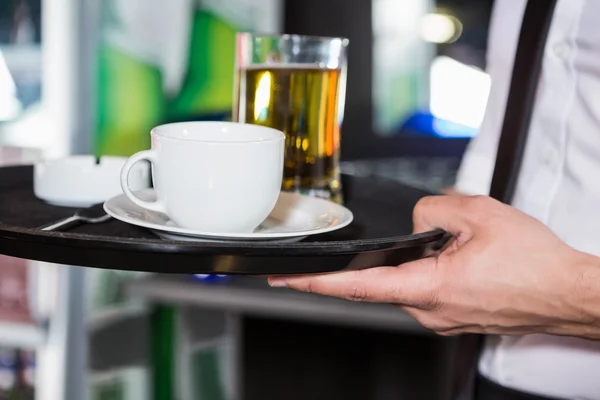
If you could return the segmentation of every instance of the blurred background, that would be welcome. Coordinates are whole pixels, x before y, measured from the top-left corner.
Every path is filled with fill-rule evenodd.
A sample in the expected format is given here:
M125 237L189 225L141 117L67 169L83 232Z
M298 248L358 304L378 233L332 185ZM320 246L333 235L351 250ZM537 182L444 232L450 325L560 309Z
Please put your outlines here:
M157 124L179 120L231 119L235 32L243 30L346 37L350 39L345 117L342 132L342 171L359 176L379 175L434 192L452 183L465 145L478 131L486 106L491 79L484 71L487 34L493 0L0 0L0 163L25 162L38 158L87 153L128 156L149 146L148 130ZM79 284L69 292L83 298L82 307L73 309L74 297L60 297L67 282L33 273L39 264L2 257L0 265L0 398L125 400L156 399L443 399L446 392L453 340L434 337L401 312L385 307L354 304L269 290L256 280L218 277L167 277L88 269L79 271ZM48 324L62 327L49 334L31 314L47 316ZM45 357L52 360L53 368L40 368L37 361Z

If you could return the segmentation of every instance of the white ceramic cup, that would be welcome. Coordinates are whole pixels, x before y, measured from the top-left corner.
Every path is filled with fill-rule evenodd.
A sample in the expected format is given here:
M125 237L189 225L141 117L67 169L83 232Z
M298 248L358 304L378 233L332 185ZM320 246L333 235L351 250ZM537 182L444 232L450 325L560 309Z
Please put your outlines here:
M281 131L256 125L230 122L183 122L159 126L151 130L151 150L138 152L128 159L121 172L121 186L124 193L133 203L145 209L164 213L179 227L214 233L250 233L267 218L277 202L281 189L283 170L284 135ZM157 198L156 202L146 202L137 198L128 185L128 176L133 164L145 159L152 163L152 175Z

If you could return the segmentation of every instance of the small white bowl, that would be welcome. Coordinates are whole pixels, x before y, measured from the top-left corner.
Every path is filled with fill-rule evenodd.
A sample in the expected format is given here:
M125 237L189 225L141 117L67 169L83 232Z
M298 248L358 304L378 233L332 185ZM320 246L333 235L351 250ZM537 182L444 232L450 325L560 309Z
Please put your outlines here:
M34 165L34 192L36 197L50 204L58 206L84 208L107 200L122 193L120 182L120 172L127 158L108 156L101 157L97 165L95 156L90 155L77 155L54 160L40 161ZM130 187L135 191L150 188L150 167L148 162L139 162L132 168L129 178Z

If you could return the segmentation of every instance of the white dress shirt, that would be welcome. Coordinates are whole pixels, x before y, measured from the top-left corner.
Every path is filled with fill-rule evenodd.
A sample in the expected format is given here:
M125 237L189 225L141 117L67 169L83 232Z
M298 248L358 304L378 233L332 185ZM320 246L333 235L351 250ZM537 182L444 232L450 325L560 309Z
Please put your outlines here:
M547 43L536 104L513 206L542 221L568 244L579 250L600 256L600 0L558 0ZM581 339L543 335L530 335L519 337L489 337L479 363L479 373L504 386L548 397L600 400L600 343ZM510 81L515 51L526 0L496 0L492 17L488 50L488 71L493 81L487 110L480 133L469 145L459 172L456 189L468 194L488 194Z

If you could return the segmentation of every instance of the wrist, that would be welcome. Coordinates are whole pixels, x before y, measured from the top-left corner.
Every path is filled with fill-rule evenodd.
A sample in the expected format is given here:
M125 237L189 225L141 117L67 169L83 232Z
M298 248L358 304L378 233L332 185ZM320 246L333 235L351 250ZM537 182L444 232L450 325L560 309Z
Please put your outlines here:
M572 289L566 294L564 303L566 304L567 318L568 322L564 334L577 336L595 340L600 340L600 258L583 252L574 251L574 255L571 259L569 269L573 272L572 281L573 282Z

